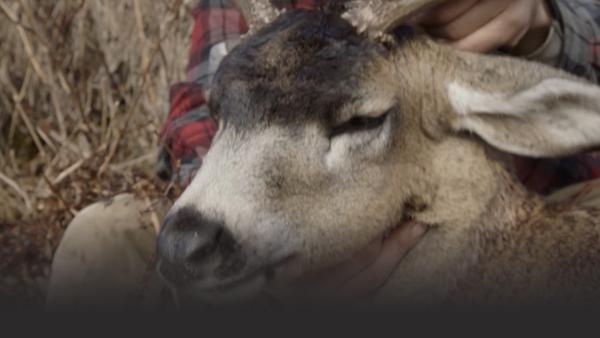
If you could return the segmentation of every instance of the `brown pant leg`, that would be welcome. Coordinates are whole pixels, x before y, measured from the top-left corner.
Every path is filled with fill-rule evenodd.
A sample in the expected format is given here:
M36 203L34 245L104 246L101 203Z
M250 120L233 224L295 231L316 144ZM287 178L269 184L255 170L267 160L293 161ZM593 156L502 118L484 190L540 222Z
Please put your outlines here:
M79 213L68 227L53 259L46 307L51 309L96 308L137 308L152 307L157 301L162 287L151 264L154 259L156 235L155 224L157 219L161 219L167 209L167 205L149 206L132 195L124 194L115 197L109 201L99 202L86 208Z

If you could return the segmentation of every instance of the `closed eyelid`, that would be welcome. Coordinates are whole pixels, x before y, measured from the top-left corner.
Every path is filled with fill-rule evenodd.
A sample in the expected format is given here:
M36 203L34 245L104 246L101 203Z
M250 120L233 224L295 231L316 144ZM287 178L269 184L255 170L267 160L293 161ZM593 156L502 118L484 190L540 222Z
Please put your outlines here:
M381 99L383 98L371 98L367 99L364 99L351 105L345 106L338 110L333 125L339 125L347 122L356 117L375 118L379 117L397 108L397 102L389 98Z
M382 113L371 116L357 115L344 122L335 125L331 128L329 137L332 138L343 134L362 131L374 130L382 126L388 118L389 114L395 110L395 106Z
M396 102L391 98L375 98L373 99L369 99L365 100L357 112L362 116L371 117L377 117L382 115L391 110L396 106Z

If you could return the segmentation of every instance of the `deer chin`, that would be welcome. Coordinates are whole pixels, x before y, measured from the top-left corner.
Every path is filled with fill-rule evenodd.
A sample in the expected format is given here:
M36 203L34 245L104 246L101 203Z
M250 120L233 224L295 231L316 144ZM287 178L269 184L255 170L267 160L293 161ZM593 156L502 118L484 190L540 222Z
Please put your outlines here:
M281 276L286 274L285 271L288 265L293 265L293 255L279 260L272 264L263 265L257 268L228 279L224 281L218 281L212 278L193 281L184 286L175 287L171 285L171 290L175 297L178 306L182 308L201 307L207 307L222 308L236 306L255 305L259 303L264 304L267 300L265 292L270 286L284 284L285 277L279 278Z
M180 287L173 290L178 306L183 309L194 307L214 307L218 308L236 306L250 303L257 299L268 282L267 277L265 273L258 273L253 275L241 278L241 279L227 284L219 285L209 288L205 287L204 283L192 284L185 287Z
M287 302L285 296L294 292L288 288L299 287L294 282L310 271L315 272L313 267L307 271L305 258L300 254L290 254L279 258L268 259L270 263L256 262L239 274L223 280L212 277L193 280L181 286L170 286L180 308L224 308L253 306L264 306L268 307ZM411 216L404 215L401 222L391 225L380 234L381 239L387 237L392 232L403 224L409 222L415 222ZM336 261L326 266L333 266L342 262Z

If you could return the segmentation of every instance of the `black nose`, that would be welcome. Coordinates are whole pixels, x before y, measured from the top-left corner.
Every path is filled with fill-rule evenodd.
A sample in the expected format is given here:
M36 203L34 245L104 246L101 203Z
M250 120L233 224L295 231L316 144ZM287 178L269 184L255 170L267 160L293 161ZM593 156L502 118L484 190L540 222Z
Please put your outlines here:
M220 279L225 279L239 273L245 265L245 260L238 244L223 223L204 218L200 212L193 207L184 207L167 216L160 231L157 246L159 263L158 268L162 276L175 285L184 285L190 282L210 277Z

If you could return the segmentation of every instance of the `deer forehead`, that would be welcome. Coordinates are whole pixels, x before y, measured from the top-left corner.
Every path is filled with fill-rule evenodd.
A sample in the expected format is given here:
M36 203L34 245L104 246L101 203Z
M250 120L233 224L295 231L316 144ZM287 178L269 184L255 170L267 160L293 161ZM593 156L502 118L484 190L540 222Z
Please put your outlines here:
M382 46L358 34L350 24L338 17L317 12L294 11L283 15L275 22L255 35L247 39L224 59L215 77L211 94L211 110L221 118L224 123L229 123L243 129L251 128L257 124L272 123L287 125L312 121L331 121L342 106L355 105L365 97L364 82L372 78L373 68L379 66L385 52Z

